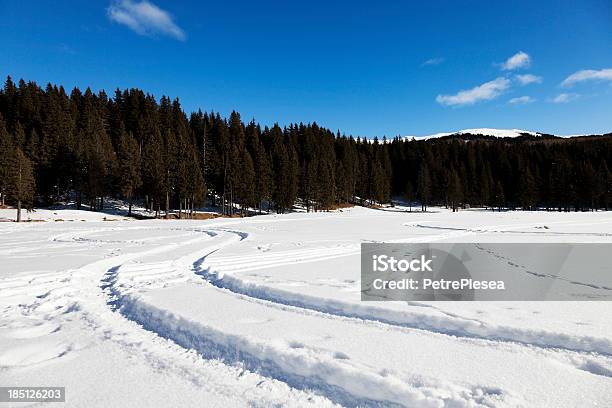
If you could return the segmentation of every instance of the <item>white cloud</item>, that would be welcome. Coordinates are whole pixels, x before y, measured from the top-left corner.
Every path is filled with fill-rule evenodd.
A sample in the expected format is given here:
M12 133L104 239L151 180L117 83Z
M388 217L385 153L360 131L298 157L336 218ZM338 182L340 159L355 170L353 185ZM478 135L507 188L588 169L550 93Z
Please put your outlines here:
M526 74L522 75L516 75L515 77L521 85L527 85L533 83L541 83L542 81L542 77L530 74Z
M556 103L567 103L577 98L579 96L576 94L564 93L560 93L560 94L550 100L551 102Z
M508 58L501 66L503 70L513 70L521 68L524 68L529 66L531 62L530 56L526 52L521 51Z
M536 99L529 97L531 96L523 96L519 97L516 97L509 100L509 103L512 104L517 105L528 104L536 101L534 100Z
M427 60L422 63L422 66L433 65L438 65L442 63L446 59L439 57L435 57L437 58L432 58Z
M186 33L174 22L172 16L166 11L151 3L146 0L139 1L127 0L116 0L108 7L107 12L109 18L113 21L126 26L135 32L141 35L147 35L164 34L179 40L186 40Z
M510 80L503 77L499 77L494 80L485 83L468 90L463 90L453 95L438 95L435 100L440 104L449 106L460 105L471 105L481 101L494 99L503 93L510 85Z
M607 69L595 70L584 70L578 71L567 77L561 84L563 86L570 86L576 83L585 81L594 80L603 80L612 81L612 68Z

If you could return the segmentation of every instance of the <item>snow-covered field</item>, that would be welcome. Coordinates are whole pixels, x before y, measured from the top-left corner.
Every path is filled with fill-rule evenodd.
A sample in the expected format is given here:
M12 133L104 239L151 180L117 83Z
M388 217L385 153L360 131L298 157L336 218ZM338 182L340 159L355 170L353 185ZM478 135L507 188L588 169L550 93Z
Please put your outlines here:
M612 406L612 303L605 302L360 302L360 243L370 242L612 242L612 213L571 213L463 211L455 214L438 208L429 213L406 212L401 208L382 210L355 208L332 213L269 215L240 219L135 221L74 210L58 210L44 216L49 222L0 223L0 385L66 386L67 407L136 406L341 406L560 407ZM0 219L15 215L0 209Z

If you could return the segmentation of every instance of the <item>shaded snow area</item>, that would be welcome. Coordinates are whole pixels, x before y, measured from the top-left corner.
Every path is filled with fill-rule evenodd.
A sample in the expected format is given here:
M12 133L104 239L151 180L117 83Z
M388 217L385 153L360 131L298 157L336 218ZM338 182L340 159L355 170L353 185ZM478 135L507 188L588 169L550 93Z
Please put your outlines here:
M612 242L612 215L605 213L488 212L475 210L452 213L438 208L425 214L398 208L381 210L357 208L332 213L267 215L242 219L117 221L110 223L72 213L73 219L89 219L85 222L0 223L0 385L66 386L67 407L269 406L544 407L612 406L612 306L606 302L360 302L360 243L371 242ZM598 285L596 277L587 276L588 284ZM554 279L528 275L525 279ZM517 264L514 273L525 274Z
M21 215L24 222L34 221L35 222L41 221L48 222L75 222L98 221L109 221L128 220L128 218L118 214L109 214L111 213L68 209L48 209L37 209L30 211L22 209ZM9 221L15 221L16 217L16 210L11 208L0 209L0 221L6 222Z
M137 218L154 218L155 212L147 210L136 202L132 207L131 217L128 217L129 204L124 201L110 198L106 198L104 205L102 210L90 211L87 205L83 205L79 208L75 202L70 201L55 205L48 208L38 208L31 210L22 209L21 214L22 220L26 222L75 222L98 221L116 221L121 220L128 221ZM17 213L16 208L0 208L0 222L15 221Z

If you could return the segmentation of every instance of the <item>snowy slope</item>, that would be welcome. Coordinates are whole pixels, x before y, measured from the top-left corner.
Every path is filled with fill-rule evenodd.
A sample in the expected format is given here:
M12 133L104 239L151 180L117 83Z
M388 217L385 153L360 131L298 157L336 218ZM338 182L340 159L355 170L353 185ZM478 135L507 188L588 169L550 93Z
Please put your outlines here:
M67 222L102 221L109 221L126 220L127 218L118 214L110 214L106 213L80 210L60 209L36 209L33 211L28 211L24 209L21 215L23 221L37 221L60 222ZM0 221L14 221L16 218L16 210L7 208L3 209L0 209Z
M359 243L381 241L410 242L612 242L612 217L607 213L568 213L463 211L455 214L441 209L426 213L356 208L335 213L293 214L201 221L142 221L0 224L0 384L66 385L69 406L259 406L414 406L563 407L612 405L612 310L607 302L359 302ZM596 277L584 276L586 284L600 285Z

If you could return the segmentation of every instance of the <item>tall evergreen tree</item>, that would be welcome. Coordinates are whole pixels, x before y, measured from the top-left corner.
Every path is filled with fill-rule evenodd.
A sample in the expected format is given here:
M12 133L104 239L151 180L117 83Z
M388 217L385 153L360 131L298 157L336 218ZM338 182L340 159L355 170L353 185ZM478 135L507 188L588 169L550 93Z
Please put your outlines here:
M166 170L164 148L164 143L158 128L154 128L149 136L149 140L145 145L142 162L143 186L147 194L151 198L150 202L151 208L155 210L155 216L159 217L162 197L165 198L167 177Z
M408 179L406 183L405 189L404 192L404 198L408 204L409 206L409 210L411 213L412 209L412 203L415 197L414 196L414 188L410 180Z
M452 211L456 212L460 203L463 198L463 190L460 178L456 170L452 168L449 174L449 193L448 195L450 200Z
M427 163L423 162L419 173L418 182L418 186L419 198L421 202L421 207L422 211L427 211L427 207L429 203L431 192L431 182L429 170Z
M138 143L133 137L122 130L119 135L118 155L119 167L119 182L121 193L128 199L128 216L131 216L133 199L137 189L142 186L140 151Z
M5 123L0 113L0 205L4 206L7 198L9 187L8 182L11 166L11 158L14 153L15 147L12 139L6 129Z
M525 167L522 173L520 178L518 190L519 197L519 202L520 206L524 209L532 209L536 202L536 194L537 194L535 181L531 171L528 167Z
M598 199L599 206L607 211L609 208L612 201L612 176L608 168L605 160L601 160L601 161L598 167L596 179L596 195Z
M35 187L35 183L32 166L31 162L23 152L20 147L16 147L9 159L7 186L8 197L16 203L17 212L16 221L21 222L21 211L23 206L31 210L33 204Z
M497 207L500 212L504 206L505 208L505 194L503 188L503 187L500 181L498 181L495 185L494 202L494 206L498 206Z

